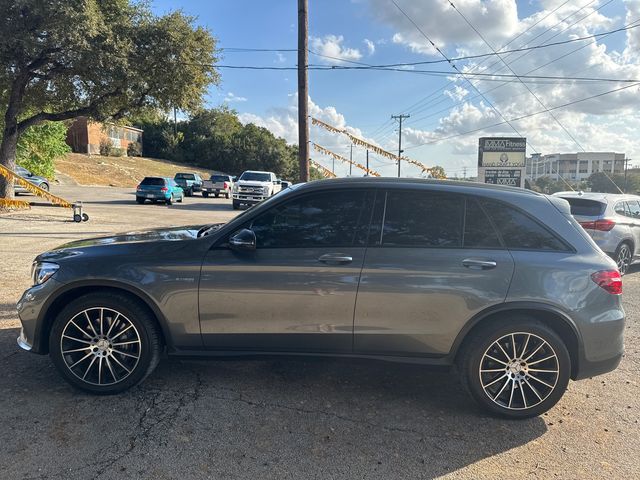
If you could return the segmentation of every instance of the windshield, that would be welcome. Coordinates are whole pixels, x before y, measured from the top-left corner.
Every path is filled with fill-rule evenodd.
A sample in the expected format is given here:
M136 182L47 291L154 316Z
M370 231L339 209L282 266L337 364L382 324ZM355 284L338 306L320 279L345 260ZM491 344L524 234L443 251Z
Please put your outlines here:
M141 185L150 186L163 186L165 185L165 181L163 178L153 177L145 177L141 183Z
M222 182L229 181L229 177L228 176L218 175L213 175L210 180L214 182Z
M240 180L248 181L252 181L267 182L271 181L271 176L269 173L249 172L245 172L241 175Z
M177 179L195 180L195 176L194 174L186 173L177 173L174 178Z

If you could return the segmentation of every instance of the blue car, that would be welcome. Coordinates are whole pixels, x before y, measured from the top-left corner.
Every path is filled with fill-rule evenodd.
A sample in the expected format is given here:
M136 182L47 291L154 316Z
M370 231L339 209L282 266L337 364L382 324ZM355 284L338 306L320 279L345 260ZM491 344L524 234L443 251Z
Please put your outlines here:
M136 193L136 199L137 203L142 204L149 199L153 204L160 200L170 206L174 201L181 203L184 197L184 191L173 179L166 177L145 177L141 183L137 186Z

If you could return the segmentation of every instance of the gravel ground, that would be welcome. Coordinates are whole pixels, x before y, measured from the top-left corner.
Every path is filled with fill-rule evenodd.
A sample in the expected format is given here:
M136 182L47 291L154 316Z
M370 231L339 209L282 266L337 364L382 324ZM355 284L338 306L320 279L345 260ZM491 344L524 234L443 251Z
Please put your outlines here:
M0 431L0 477L4 479L229 478L518 478L640 478L640 429L638 424L640 401L640 353L639 349L640 269L636 268L624 280L627 316L626 357L614 373L571 384L561 402L545 416L526 421L503 421L485 416L461 390L454 375L429 372L415 366L335 360L191 361L164 359L155 373L139 387L119 396L97 397L75 392L57 375L48 358L21 352L14 343L20 327L14 305L29 282L30 263L36 254L68 240L156 226L221 222L235 215L227 199L186 198L183 206L135 205L130 189L66 186L53 189L70 200L83 200L91 218L88 223L72 224L69 210L42 207L0 216L0 254L2 269L0 288L0 409L3 421Z

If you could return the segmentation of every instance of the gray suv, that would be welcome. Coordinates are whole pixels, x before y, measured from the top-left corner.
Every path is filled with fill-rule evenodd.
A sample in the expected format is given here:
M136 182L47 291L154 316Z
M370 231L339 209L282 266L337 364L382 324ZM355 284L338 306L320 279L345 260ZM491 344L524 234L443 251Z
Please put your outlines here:
M490 412L515 419L540 415L561 399L569 380L594 376L616 368L623 353L624 314L621 303L622 280L614 262L599 249L571 215L567 201L520 189L419 179L349 178L295 185L224 224L177 228L72 242L37 257L33 268L33 286L24 293L17 306L23 327L17 343L26 350L49 355L62 376L75 387L98 394L118 393L137 384L153 371L163 351L176 356L218 356L302 355L354 357L456 368L472 396Z
M553 195L563 198L569 202L572 214L589 234L600 248L615 260L619 270L622 275L626 274L630 265L640 256L640 196L603 193L561 192Z

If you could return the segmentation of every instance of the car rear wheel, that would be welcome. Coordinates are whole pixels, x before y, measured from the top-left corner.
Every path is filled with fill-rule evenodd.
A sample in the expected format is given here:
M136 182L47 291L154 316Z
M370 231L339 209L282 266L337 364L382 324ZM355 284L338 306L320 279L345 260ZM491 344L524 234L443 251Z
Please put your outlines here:
M83 296L72 302L56 317L50 334L49 345L50 355L54 364L64 379L76 388L96 394L113 394L121 392L139 383L153 371L159 361L161 349L160 333L157 324L146 308L133 298L125 295L109 293L96 293Z
M203 198L208 198L209 195L208 192L204 192L203 190L202 194Z
M50 188L48 184L47 183L43 183L39 185L40 188L46 191L49 191Z
M234 210L238 210L240 207L240 203L235 201L235 199L232 203L232 205Z
M566 389L570 375L571 365L570 357L566 346L557 334L547 326L530 317L520 316L500 322L494 322L476 331L466 343L459 364L462 381L476 401L486 410L495 415L516 419L522 419L537 416L547 411L557 403Z
M136 197L136 202L139 204L144 204L145 202L145 198L143 197Z
M226 192L225 194L225 198L228 199L230 198L230 196L229 192Z
M621 275L625 275L627 272L632 260L632 254L631 249L628 243L621 243L616 250L615 259L619 271Z
M172 205L174 199L173 194L165 201L166 205Z

